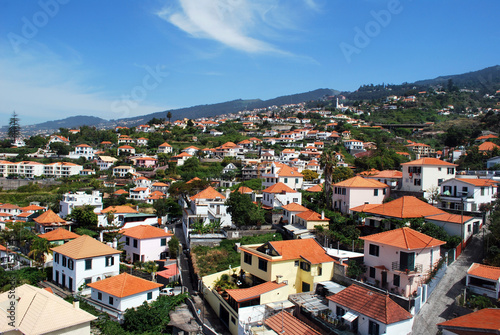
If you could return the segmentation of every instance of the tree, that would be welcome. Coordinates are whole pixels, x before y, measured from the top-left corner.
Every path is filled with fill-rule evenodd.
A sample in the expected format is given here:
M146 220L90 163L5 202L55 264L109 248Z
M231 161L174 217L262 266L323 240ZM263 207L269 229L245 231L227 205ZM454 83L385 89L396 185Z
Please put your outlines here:
M316 179L320 176L319 175L317 172L310 170L306 169L301 172L304 177L304 180L309 181L311 181Z
M349 168L345 167L336 167L332 172L332 176L331 178L334 183L338 183L339 182L353 177L354 175L353 171Z
M178 251L180 243L179 242L178 238L174 235L169 241L168 244L170 257L172 258L176 258L177 256Z
M170 126L171 124L171 120L172 114L170 111L166 113L168 114L166 115L169 121Z
M30 249L30 253L29 251L28 256L33 257L34 260L43 264L45 261L45 254L51 254L52 252L50 249L50 242L46 239L38 237L35 237L31 242Z
M15 111L14 111L11 118L10 118L8 131L8 135L14 142L19 138L21 129L20 122L19 124L19 119Z
M327 148L329 149L325 149L320 157L320 165L324 172L325 183L324 187L324 191L326 195L327 205L330 209L332 206L332 196L331 198L332 192L332 177L334 169L337 163L336 152L331 148Z
M57 155L68 155L70 151L70 147L67 145L63 143L59 142L53 142L55 143L51 143L50 146L49 146L52 151L56 152Z
M153 203L153 207L158 218L159 217L163 217L170 213L173 216L177 217L182 215L182 209L180 205L175 201L172 199L158 199Z
M97 228L98 221L98 217L94 212L94 207L89 205L85 205L83 206L74 208L69 216L69 218L76 222L77 227L93 230Z
M226 199L225 205L228 206L227 210L231 215L233 223L237 226L251 225L255 225L262 224L265 220L264 212L262 208L253 203L249 195L243 194L239 192L233 192L227 200Z

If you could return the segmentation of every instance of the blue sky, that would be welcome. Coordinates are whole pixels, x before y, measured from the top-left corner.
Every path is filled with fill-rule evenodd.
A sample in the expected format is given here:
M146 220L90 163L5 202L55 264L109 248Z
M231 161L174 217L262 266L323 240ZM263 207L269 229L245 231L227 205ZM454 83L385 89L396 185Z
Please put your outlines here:
M92 115L110 119L135 116L168 109L220 102L236 99L269 98L323 88L354 90L364 83L402 83L477 70L500 63L500 35L497 22L500 5L498 0L276 0L182 0L106 1L46 0L34 1L4 0L0 3L0 125L6 125L14 109L24 125L76 115Z

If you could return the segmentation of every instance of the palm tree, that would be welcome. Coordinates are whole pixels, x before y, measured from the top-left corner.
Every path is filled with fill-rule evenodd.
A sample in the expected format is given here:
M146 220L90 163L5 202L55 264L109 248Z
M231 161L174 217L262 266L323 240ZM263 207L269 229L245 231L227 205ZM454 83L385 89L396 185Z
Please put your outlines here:
M33 257L34 260L43 264L45 261L46 254L52 254L51 245L49 241L43 238L37 237L35 237L32 241L30 247L30 251L27 256Z
M333 171L337 164L336 153L332 148L327 148L329 149L325 149L320 157L320 165L323 170L323 174L325 178L324 190L326 198L326 201L328 208L332 208L332 197L331 199L332 191L332 177Z
M169 110L169 112L167 112L167 117L169 120L169 127L171 124L171 120L172 114Z

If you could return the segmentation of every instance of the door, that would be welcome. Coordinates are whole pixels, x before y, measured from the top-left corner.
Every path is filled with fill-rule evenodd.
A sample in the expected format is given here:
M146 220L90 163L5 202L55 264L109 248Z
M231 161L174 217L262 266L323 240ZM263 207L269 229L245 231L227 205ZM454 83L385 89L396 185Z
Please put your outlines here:
M62 274L62 278L61 285L63 287L65 287L66 282L65 278L66 280L66 275L64 274Z
M415 252L408 253L404 252L400 252L400 266L399 270L402 271L406 271L406 270L410 271L414 271L415 266L414 265Z
M140 260L140 256L138 254L134 253L133 254L133 263L134 263Z
M302 292L309 292L310 290L310 284L305 282L302 282Z
M68 287L70 291L73 291L73 279L72 277L68 277Z
M383 288L386 288L387 286L387 273L386 271L382 271L381 274L381 280L382 278L381 283Z

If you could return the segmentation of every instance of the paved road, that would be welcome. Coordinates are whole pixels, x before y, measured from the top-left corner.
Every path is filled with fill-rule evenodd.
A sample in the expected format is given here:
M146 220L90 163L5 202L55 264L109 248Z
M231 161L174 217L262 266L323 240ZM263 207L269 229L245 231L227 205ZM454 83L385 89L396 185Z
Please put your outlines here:
M483 255L483 229L471 239L472 240L457 260L447 268L445 274L426 303L422 308L415 318L414 325L412 330L414 335L433 335L437 333L438 329L436 324L448 320L457 316L456 314L461 314L460 309L454 304L456 296L459 296L465 287L465 277L468 269L473 262L481 262Z

